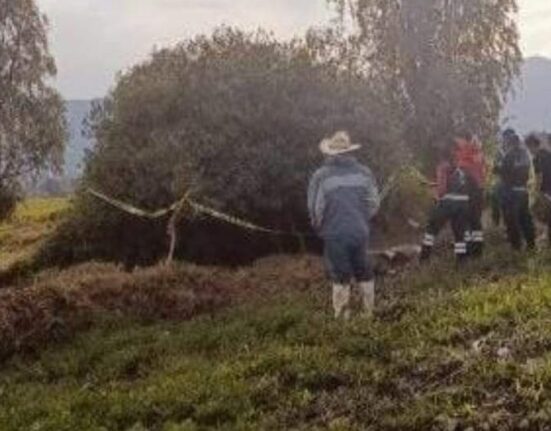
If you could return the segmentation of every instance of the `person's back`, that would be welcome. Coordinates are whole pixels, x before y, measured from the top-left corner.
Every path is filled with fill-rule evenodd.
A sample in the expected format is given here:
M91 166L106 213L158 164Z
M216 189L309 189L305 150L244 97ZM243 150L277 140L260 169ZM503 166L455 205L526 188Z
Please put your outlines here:
M450 145L446 145L440 155L440 160L437 166L437 201L430 214L422 245L420 260L423 262L429 260L432 254L437 237L445 225L450 223L453 231L455 242L455 253L459 262L464 260L467 254L467 245L465 241L465 231L468 213L469 199L469 190L470 178L464 170L458 166L455 156Z
M535 249L535 230L532 215L530 209L530 199L527 186L529 181L532 165L532 160L528 150L522 143L520 137L515 134L511 134L508 138L507 146L508 150L504 158L502 165L496 171L500 175L503 185L503 189L501 195L501 202L506 226L510 243L515 250L520 250L524 239L528 249Z
M462 139L458 139L456 145L455 158L457 166L464 170L480 188L484 187L487 173L487 167L484 153L479 142L477 142L475 136L469 141Z
M480 141L476 136L469 133L459 134L455 141L455 163L468 177L469 199L469 216L465 236L468 249L468 254L473 257L479 257L482 255L484 246L484 231L482 219L485 197L485 189L487 173L487 167L485 155Z
M346 237L363 238L369 236L369 220L376 212L379 205L374 177L368 168L359 164L352 156L343 156L330 157L323 167L317 171L312 180L310 195L310 204L311 212L314 216L314 225L321 237L325 239Z
M522 146L518 145L509 150L505 156L501 167L500 174L504 185L509 188L515 188L519 189L526 188L530 178L531 164L531 159L527 149Z
M323 140L320 144L320 150L327 158L325 164L312 177L308 191L308 208L312 225L324 242L325 264L333 285L333 304L336 318L344 317L346 319L350 317L351 283L354 281L358 283L363 299L365 312L368 316L372 316L375 300L375 288L374 273L368 256L369 236L369 222L379 209L380 200L375 180L370 170L360 164L348 154L361 148L357 143L353 145L347 132L337 132L333 137Z

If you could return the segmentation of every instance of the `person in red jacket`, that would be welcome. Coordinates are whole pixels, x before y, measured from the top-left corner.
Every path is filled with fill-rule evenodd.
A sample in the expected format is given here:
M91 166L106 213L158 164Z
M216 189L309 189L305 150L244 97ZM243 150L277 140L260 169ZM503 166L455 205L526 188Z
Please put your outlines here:
M469 216L469 200L470 180L464 169L457 165L453 152L454 148L450 145L442 152L440 161L437 167L436 182L437 202L431 213L422 245L421 261L427 261L431 256L437 236L447 223L450 222L455 240L455 252L458 262L464 261L468 254L465 233L467 228Z
M484 233L482 219L484 204L485 186L487 174L487 164L480 140L469 132L458 135L455 141L454 157L457 165L460 168L469 176L469 183L470 187L469 194L469 214L465 240L467 241L469 255L476 257L482 256L484 245Z

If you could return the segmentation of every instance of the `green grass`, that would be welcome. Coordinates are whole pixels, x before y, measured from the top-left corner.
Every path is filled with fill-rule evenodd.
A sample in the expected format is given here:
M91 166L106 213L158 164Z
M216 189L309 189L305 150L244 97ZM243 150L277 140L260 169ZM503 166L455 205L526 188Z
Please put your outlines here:
M8 220L0 224L0 271L4 271L16 264L29 258L47 236L53 230L62 214L68 209L70 204L68 199L64 198L31 198L20 203L12 217Z
M32 358L13 358L0 373L0 430L15 430L221 430L298 429L326 430L519 429L539 429L551 420L551 277L548 253L538 257L515 256L505 249L458 273L452 264L428 268L386 283L381 289L377 317L369 322L359 317L344 325L329 318L329 297L316 285L310 293L276 295L271 301L253 302L213 316L202 316L190 322L146 324L109 317L65 346L54 346Z

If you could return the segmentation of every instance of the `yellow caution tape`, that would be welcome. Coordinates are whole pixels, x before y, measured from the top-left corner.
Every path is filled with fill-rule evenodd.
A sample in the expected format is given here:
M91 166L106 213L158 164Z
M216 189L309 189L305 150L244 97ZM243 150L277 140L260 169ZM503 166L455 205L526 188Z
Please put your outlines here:
M196 202L189 197L189 193L181 199L170 206L166 208L155 211L147 211L108 196L89 187L88 192L95 197L126 213L142 218L154 220L164 217L186 205L186 204L197 213L204 214L211 217L248 230L276 235L303 237L313 236L312 235L298 232L292 233L268 228L260 226L243 219L222 212ZM413 171L415 177L421 181L425 182L426 180L418 170L409 167L405 167L398 170L389 180L381 192L380 198L381 202L386 199L397 185L400 178L403 174Z
M208 207L202 205L195 202L191 200L187 200L189 204L196 212L205 214L217 219L224 221L230 224L250 230L267 233L279 235L298 235L259 226L242 219L232 216L226 214Z
M198 203L190 199L188 195L166 208L152 212L141 209L116 199L110 197L89 187L88 192L95 197L126 213L142 218L146 218L152 220L162 218L175 211L180 207L187 204L197 213L205 214L211 217L242 228L254 231L268 233L278 235L298 235L259 226L234 216L226 214Z
M153 212L144 210L108 196L89 187L88 192L97 198L127 213L141 218L145 218L153 220L161 218L169 214L174 211L187 200L187 196L169 207L165 209L158 210Z

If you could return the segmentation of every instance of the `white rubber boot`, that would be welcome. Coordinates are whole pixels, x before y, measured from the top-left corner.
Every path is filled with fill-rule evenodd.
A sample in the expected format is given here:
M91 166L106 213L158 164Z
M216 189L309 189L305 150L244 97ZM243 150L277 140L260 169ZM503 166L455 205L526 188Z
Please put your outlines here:
M350 285L333 284L333 304L335 316L336 319L344 318L344 320L350 320L350 309L351 289Z
M369 282L363 282L359 285L362 296L363 302L364 312L366 317L370 318L373 316L375 308L375 281L371 281Z

